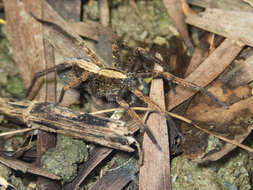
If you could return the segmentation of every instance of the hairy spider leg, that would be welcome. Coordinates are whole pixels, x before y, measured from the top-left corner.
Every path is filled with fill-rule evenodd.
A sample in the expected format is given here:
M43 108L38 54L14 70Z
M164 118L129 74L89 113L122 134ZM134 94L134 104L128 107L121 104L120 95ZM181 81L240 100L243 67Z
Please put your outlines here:
M135 47L134 53L138 56L139 56L145 61L149 61L157 64L164 68L165 72L170 72L170 69L168 65L163 62L158 58L156 57L148 51L143 48L139 47L137 47L136 49Z
M211 98L211 100L220 105L223 107L227 108L227 105L223 102L222 102L211 93L209 92L204 88L193 83L187 81L181 78L177 77L172 74L168 72L157 71L153 71L152 77L160 77L168 81L170 81L176 84L193 89L201 92ZM162 66L164 65L160 60L154 57L146 50L142 48L139 47L135 50L137 54L148 60L153 61L158 64Z
M88 47L84 41L77 41L77 44L82 48L85 53L87 53L87 54L92 61L94 63L99 66L105 67L104 66L106 65L102 62L101 62L97 55L92 51L94 50L92 50Z
M141 63L144 65L145 65L145 61L150 61L159 65L164 68L165 71L167 72L171 71L170 70L168 65L163 63L160 59L156 58L154 55L150 54L150 52L140 47L136 47L138 48L135 48L135 54L140 56L144 61L144 62ZM177 94L176 93L175 89L173 85L173 81L172 80L168 80L168 82L169 86L173 93L173 94Z
M62 101L66 91L77 86L81 83L87 80L87 79L91 74L91 73L84 71L81 76L74 80L69 83L62 88L59 99L56 105L59 105Z
M27 88L26 97L28 97L29 96L37 80L41 77L53 72L64 70L68 68L69 67L70 67L72 66L65 63L62 63L47 69L40 72L37 72L34 76L30 85L28 89Z
M145 63L145 61L150 61L156 63L157 63L163 67L167 71L169 71L169 69L168 65L163 64L159 59L150 54L150 52L148 52L142 48L135 48L134 51L133 50L133 49L123 44L117 42L113 44L112 48L114 57L117 62L118 60L120 51L123 50L132 51L134 52L133 55L133 56L130 61L133 69L134 64L136 59L138 59L142 58L142 64L145 69L148 69L148 67ZM163 115L166 116L169 126L177 131L177 133L183 140L182 136L184 136L181 134L176 126L176 125L172 118L166 114ZM148 100L144 101L146 103L148 102L154 106L150 106L154 108L155 108L156 111L162 112L161 108L158 106L157 108L157 104L151 101L152 100L148 97ZM173 93L175 94L175 90L174 88L171 80L168 81L170 88L171 88ZM144 82L142 78L139 79L142 79L142 84L144 87L146 83ZM147 97L148 96L145 96L148 92L143 96L143 93L140 92L143 97ZM131 72L133 70L132 68Z
M177 128L177 127L175 123L171 117L169 116L168 115L162 108L153 101L150 97L143 95L144 94L140 91L134 86L129 85L128 88L130 91L149 106L157 112L158 112L164 116L167 120L170 127L176 130L177 130L179 137L182 137L180 138L184 139L183 135L181 134Z
M229 107L227 105L227 104L221 101L211 93L209 92L204 88L200 86L193 83L187 81L181 78L175 76L169 73L165 72L157 71L153 71L153 77L160 77L166 80L172 80L173 82L173 83L186 87L196 90L201 92L207 96L214 102L225 108Z
M30 14L35 20L39 22L45 26L51 27L60 32L64 35L70 39L80 47L89 57L93 62L99 66L104 66L103 62L100 61L100 60L93 50L90 49L84 41L81 40L83 39L79 39L73 36L69 32L65 30L60 26L57 24L53 23L49 21L44 20L37 17L31 13Z
M150 130L147 125L144 124L142 120L134 110L132 109L131 108L127 102L118 96L116 98L116 102L123 108L124 108L133 119L138 122L140 126L140 130L143 131L145 131L152 142L152 143L156 145L159 150L162 151L161 147L160 146L154 136Z

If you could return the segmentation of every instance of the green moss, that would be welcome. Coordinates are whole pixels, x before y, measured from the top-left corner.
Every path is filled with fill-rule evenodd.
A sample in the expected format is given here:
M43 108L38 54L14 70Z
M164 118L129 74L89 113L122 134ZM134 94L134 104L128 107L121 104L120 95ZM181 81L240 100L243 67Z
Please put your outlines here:
M251 177L253 169L253 155L250 154L243 150L236 150L225 156L222 160L203 165L197 164L183 157L178 157L172 160L172 167L171 171L172 179L172 184L173 190L179 190L183 189L192 190L238 190L236 189L245 190L251 190Z
M213 168L204 168L200 166L196 163L190 161L185 158L181 157L178 157L172 160L172 167L171 171L173 182L172 181L172 186L173 190L180 190L184 189L191 190L211 190L209 189L216 190L220 190L220 186L216 181L216 173Z
M61 176L64 182L70 182L76 177L77 173L77 164L87 160L88 156L88 153L86 145L84 142L85 141L73 139L72 138L61 135L57 135L57 146L49 150L43 155L41 160L43 167L44 168L56 175Z
M22 80L18 77L14 77L10 80L9 80L6 88L7 92L14 96L18 96L19 95L23 92L24 92L24 86Z
M173 25L165 7L161 0L145 1L139 0L141 1L124 1L115 8L111 10L111 20L112 26L119 36L124 36L124 41L126 42L132 39L143 42L148 43L152 43L153 39L158 36L164 37L168 39L173 35L176 30Z

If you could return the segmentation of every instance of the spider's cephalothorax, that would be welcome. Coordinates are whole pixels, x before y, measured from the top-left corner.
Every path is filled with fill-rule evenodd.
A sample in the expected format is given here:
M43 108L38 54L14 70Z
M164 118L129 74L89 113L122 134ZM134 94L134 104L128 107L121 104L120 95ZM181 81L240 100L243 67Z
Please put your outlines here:
M122 108L126 109L129 115L141 125L141 129L145 130L152 141L160 148L154 137L142 120L124 99L125 93L127 91L133 94L147 104L156 111L166 115L165 111L161 108L147 96L144 95L137 87L138 78L139 79L143 80L144 77L162 78L171 82L200 91L210 97L214 101L223 106L227 106L222 102L221 102L214 96L202 87L177 77L167 72L155 71L150 71L143 73L127 73L119 69L113 67L109 67L99 60L95 53L87 47L87 45L82 41L72 37L75 43L86 52L90 59L80 59L74 58L46 70L36 73L28 90L27 93L28 96L35 83L38 78L51 72L57 72L60 77L67 83L62 89L58 103L59 104L62 100L65 92L69 89L79 86L83 88L91 95L97 97L105 97L110 101L114 101L119 104ZM141 58L143 60L148 60L163 65L162 62L150 55L150 53L142 48L135 48L133 55L133 65L135 59ZM114 53L114 57L117 63L121 48L129 50L131 49L126 46L119 46L115 43L112 48ZM35 19L44 24L52 25L60 30L63 30L58 25L35 18ZM63 34L69 35L64 30Z

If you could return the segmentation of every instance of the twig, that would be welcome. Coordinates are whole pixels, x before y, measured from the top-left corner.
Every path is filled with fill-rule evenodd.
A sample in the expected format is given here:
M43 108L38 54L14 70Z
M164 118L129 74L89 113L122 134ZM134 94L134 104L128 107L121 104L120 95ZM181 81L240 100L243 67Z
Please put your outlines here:
M230 143L237 146L250 152L253 152L253 149L245 145L239 143L233 140L231 140L218 134L212 132L208 130L204 129L196 124L191 120L182 116L175 114L171 112L167 112L167 114L174 118L178 119L187 123L204 132L210 135L212 135L216 137L225 142ZM90 113L93 114L98 114L103 113L110 112L118 110L121 110L121 108L113 108L115 109L110 109L96 112ZM144 111L153 111L153 110L148 108L142 107L132 107L133 110Z
M14 135L15 134L26 132L34 130L33 128L24 128L26 129L22 129L13 131L0 133L0 136Z
M43 176L52 179L56 180L60 180L61 179L60 177L53 174L41 168L36 166L33 164L31 164L14 159L1 154L0 157L0 163L1 163L15 170L18 170L23 172L24 173L28 172L31 173L41 176Z

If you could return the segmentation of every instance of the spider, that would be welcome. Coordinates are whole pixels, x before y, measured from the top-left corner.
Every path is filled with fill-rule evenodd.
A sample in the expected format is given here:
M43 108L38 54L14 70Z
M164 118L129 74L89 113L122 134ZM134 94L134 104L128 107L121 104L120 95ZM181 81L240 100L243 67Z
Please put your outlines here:
M137 87L138 79L142 79L147 77L158 78L162 78L176 84L180 85L200 91L210 97L215 102L223 106L227 106L222 102L217 99L217 98L202 87L190 82L188 82L183 79L177 77L168 72L163 72L154 70L140 73L136 72L126 72L112 66L108 66L101 62L93 51L87 47L87 46L84 42L73 37L56 24L42 20L33 16L40 23L52 26L63 32L66 35L73 39L76 44L86 52L89 58L85 59L72 58L65 62L43 71L36 73L27 91L27 98L35 84L37 79L52 72L56 72L60 78L66 78L70 81L62 88L57 104L61 104L65 93L68 89L80 86L86 89L89 94L96 97L106 97L107 100L115 102L121 107L125 109L132 118L139 124L142 131L145 131L153 143L160 149L161 149L153 135L136 112L132 109L124 98L126 98L126 93L127 91L133 94L148 105L154 110L166 116L166 112L162 109L153 101L149 97L144 95ZM162 62L144 49L139 47L134 50L134 57L140 58L145 61L148 60L163 66ZM114 54L114 58L118 58L119 54L122 49L130 49L126 46L115 43L112 47Z

